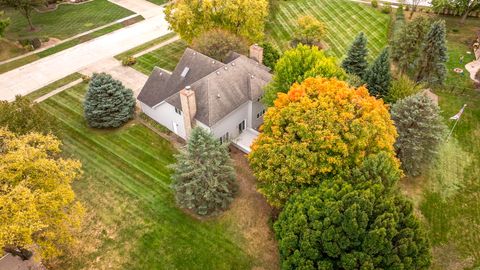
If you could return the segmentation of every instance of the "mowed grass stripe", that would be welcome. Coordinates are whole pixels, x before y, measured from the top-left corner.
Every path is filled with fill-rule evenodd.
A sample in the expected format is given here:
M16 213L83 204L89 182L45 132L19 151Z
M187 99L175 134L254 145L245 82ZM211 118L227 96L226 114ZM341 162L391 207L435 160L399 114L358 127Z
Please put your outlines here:
M215 221L201 222L193 219L176 208L171 189L159 184L158 176L166 175L165 179L169 179L169 171L163 163L169 160L173 161L173 149L166 141L142 125L129 125L114 131L94 132L86 127L83 119L82 98L85 91L85 85L80 85L57 95L41 104L47 112L58 117L63 128L61 136L65 145L66 153L82 160L85 173L84 182L78 181L75 186L90 189L77 191L78 196L89 209L93 209L101 220L111 229L118 230L115 242L107 239L102 244L102 249L80 257L69 269L83 268L90 263L95 264L97 256L108 256L112 252L127 258L125 265L114 265L118 269L250 269L250 260L246 254L225 230L224 224ZM147 163L146 170L158 170L146 174L138 163L139 153L145 153L145 158L140 158L143 163ZM94 268L102 268L96 264Z
M141 56L137 59L137 63L133 67L139 71L143 73L148 75L152 72L154 67L156 66L169 71L173 70L181 57L184 51L187 47L187 44L183 40L179 40L174 42L160 48L156 50Z

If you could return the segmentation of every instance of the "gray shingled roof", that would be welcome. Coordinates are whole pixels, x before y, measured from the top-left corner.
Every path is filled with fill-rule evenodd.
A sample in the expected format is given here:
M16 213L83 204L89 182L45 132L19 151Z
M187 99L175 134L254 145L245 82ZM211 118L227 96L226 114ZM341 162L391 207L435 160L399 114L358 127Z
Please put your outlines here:
M152 107L161 102L166 101L181 110L179 91L189 84L195 93L197 108L197 112L195 118L199 121L211 127L230 113L249 100L255 100L261 96L263 92L263 88L272 78L268 68L245 56L236 54L234 58L227 64L222 63L214 70L208 68L209 73L202 76L196 80L174 85L169 81L174 80L176 73L181 74L185 66L203 69L208 69L204 66L192 65L188 63L188 60L194 60L194 62L201 62L196 60L201 57L189 59L184 56L195 52L188 48L182 59L184 63L179 64L173 73L167 84L159 82L158 86L152 87L148 81L139 96L139 100ZM145 96L155 96L155 104L151 103L149 104L140 99L140 95ZM196 55L200 55L209 59L207 62L212 63L214 60L197 52ZM192 74L200 74L200 71L196 71L191 68L189 72L196 72ZM166 93L172 93L171 95L166 97ZM168 86L169 90L163 88Z

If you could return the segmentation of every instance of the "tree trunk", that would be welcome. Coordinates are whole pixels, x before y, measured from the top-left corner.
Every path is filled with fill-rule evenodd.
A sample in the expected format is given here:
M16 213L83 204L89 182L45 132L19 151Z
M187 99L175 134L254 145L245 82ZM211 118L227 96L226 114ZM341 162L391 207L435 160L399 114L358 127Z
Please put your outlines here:
M31 11L26 8L24 10L24 15L26 18L28 22L30 29L30 31L34 31L35 29L35 28L32 22L31 15Z
M460 23L463 24L465 24L466 21L470 12L470 10L467 10L462 16Z

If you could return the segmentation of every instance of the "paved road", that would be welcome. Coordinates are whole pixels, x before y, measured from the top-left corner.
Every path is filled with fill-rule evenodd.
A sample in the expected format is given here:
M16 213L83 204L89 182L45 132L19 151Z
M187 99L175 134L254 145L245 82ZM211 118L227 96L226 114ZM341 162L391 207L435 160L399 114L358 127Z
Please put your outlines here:
M6 73L0 75L0 100L14 100L15 95L25 95L56 81L68 75L81 70L101 60L108 58L169 33L168 24L165 20L162 7L155 6L155 9L158 15L153 16L143 21L90 41L26 65ZM142 0L132 0L135 1L144 1Z

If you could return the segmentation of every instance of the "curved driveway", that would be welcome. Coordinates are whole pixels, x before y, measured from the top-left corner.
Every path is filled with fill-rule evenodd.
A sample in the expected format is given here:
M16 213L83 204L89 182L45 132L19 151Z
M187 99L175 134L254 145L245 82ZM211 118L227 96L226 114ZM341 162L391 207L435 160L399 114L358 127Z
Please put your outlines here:
M49 84L81 70L103 59L112 57L118 54L159 37L169 33L168 24L165 20L162 7L156 6L153 12L151 9L145 20L82 44L47 57L0 75L0 100L5 100L12 101L16 95L25 95L30 93ZM133 1L144 2L143 0L117 0L111 2Z

